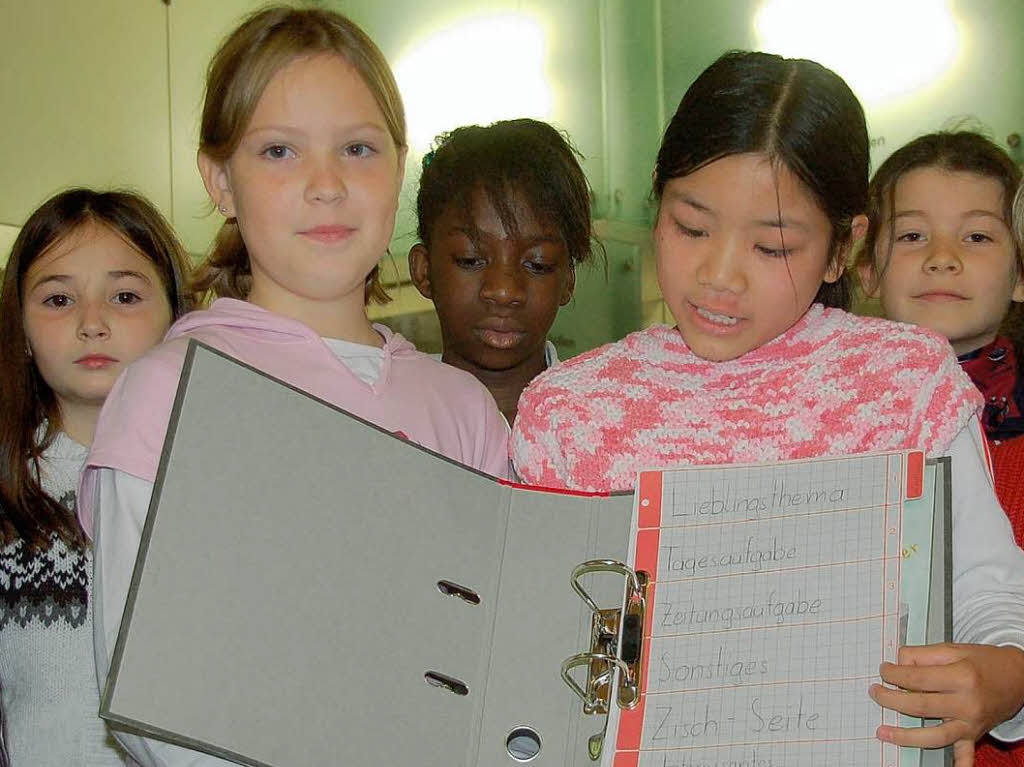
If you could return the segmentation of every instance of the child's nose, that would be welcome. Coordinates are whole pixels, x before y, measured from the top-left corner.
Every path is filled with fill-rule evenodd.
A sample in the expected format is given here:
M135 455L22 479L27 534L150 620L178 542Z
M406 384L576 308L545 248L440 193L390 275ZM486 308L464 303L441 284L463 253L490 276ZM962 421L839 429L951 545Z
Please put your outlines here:
M306 197L308 202L334 202L343 199L347 196L347 188L345 183L343 162L335 158L329 158L316 162L312 167L307 186Z
M698 266L696 277L702 287L718 292L740 293L747 287L742 267L743 255L740 251L740 243L733 241L726 241L715 247L709 248L705 258Z
M78 328L77 332L79 337L84 340L100 339L109 336L110 329L106 313L106 306L104 302L86 300L79 304L80 308Z
M956 247L951 243L943 239L937 239L933 243L923 264L925 271L932 273L941 273L945 272L956 273L962 269L962 263Z
M515 305L522 304L525 300L525 287L521 271L512 265L499 262L492 264L485 270L481 287L480 294L484 300L505 305Z

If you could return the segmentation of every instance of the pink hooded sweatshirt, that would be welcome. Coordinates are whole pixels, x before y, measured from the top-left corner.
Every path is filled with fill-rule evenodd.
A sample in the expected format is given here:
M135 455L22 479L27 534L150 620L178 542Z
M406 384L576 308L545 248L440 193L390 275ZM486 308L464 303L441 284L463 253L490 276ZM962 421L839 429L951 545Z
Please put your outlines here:
M92 488L99 468L111 468L154 482L188 341L190 337L216 348L294 386L418 444L471 467L500 478L508 477L507 427L489 391L471 375L420 353L402 336L381 325L373 326L385 339L380 376L373 385L365 383L339 361L312 328L243 301L219 298L209 309L190 313L171 326L163 342L122 372L104 404L84 471L78 497L78 515L85 531L91 535L94 515Z

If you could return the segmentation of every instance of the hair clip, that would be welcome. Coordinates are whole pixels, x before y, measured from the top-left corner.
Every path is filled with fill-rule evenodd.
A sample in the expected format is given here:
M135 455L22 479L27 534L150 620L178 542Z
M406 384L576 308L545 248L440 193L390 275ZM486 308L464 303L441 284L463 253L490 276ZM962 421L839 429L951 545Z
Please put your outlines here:
M422 161L422 166L425 170L430 165L433 159L435 154L435 150L430 150L423 156Z

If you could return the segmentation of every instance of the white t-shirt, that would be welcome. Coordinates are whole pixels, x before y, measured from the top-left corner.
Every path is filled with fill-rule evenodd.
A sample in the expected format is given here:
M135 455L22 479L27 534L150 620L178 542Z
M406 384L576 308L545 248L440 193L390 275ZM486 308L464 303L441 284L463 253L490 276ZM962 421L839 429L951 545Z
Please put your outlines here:
M324 338L322 339L337 359L347 367L366 384L371 385L379 378L383 359L383 350L378 347L332 338Z

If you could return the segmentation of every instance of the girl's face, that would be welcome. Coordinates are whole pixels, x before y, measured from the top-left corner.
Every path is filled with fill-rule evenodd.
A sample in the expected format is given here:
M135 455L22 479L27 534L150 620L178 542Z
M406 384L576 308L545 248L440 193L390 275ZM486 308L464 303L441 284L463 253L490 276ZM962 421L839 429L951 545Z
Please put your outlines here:
M696 355L712 361L732 360L771 341L792 326L808 309L823 282L834 282L842 275L842 262L829 266L830 222L811 194L785 166L774 166L763 154L739 154L721 158L684 177L672 179L665 186L654 232L659 285L684 340ZM854 226L856 232L864 227L860 216Z
M393 229L404 165L404 151L396 149L383 115L361 76L341 55L324 55L297 59L276 73L265 89L237 149L223 166L201 159L201 168L213 201L236 218L251 262L253 284L249 299L263 307L280 309L305 302L363 301L364 279L385 252Z
M543 366L545 339L560 306L570 301L574 284L574 274L567 249L554 222L545 217L538 217L520 194L513 195L512 204L518 228L517 237L507 232L487 195L478 189L473 196L473 217L468 222L457 205L449 204L433 225L428 246L415 245L410 254L410 271L421 293L433 300L440 320L446 360L466 369L502 371L533 361Z
M927 327L948 337L958 355L983 347L994 339L1012 301L1024 301L1024 291L1012 235L1003 218L1004 201L1002 185L995 179L968 172L952 172L933 167L921 167L908 172L897 181L893 194L894 226L884 220L874 256L874 275L869 268L861 274L865 285L874 286L887 318Z
M30 264L25 274L22 289L25 332L29 349L42 378L53 391L62 413L68 415L84 408L99 408L122 370L162 339L173 317L164 286L153 263L118 234L106 226L88 223L64 237Z

